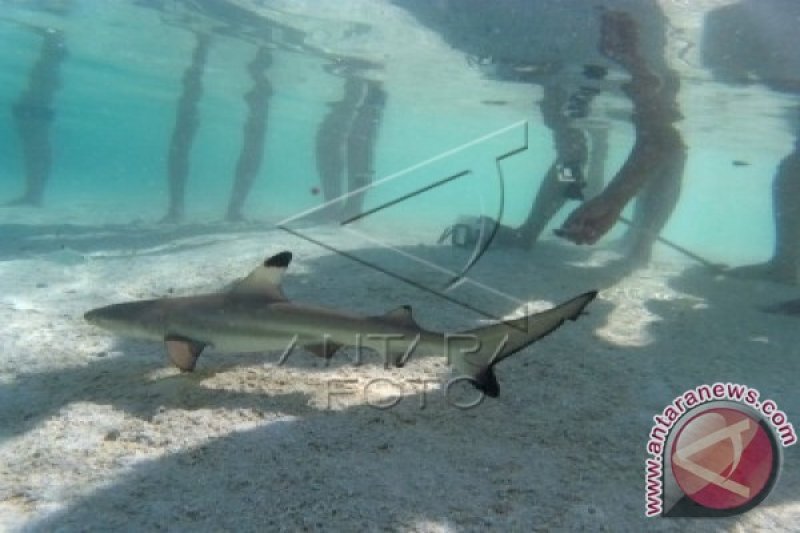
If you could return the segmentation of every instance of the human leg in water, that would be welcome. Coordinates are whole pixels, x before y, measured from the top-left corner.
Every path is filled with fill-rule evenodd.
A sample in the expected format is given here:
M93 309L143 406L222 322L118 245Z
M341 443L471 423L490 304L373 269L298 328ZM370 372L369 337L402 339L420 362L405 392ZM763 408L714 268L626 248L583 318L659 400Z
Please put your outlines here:
M794 151L781 162L777 169L773 184L773 215L776 234L773 257L765 263L735 268L727 272L733 276L764 279L793 285L800 284L800 136L795 143Z
M539 189L527 218L517 231L517 241L520 246L531 248L539 238L545 227L569 199L582 199L585 182L583 175L588 156L588 150L586 136L582 130L573 126L564 111L569 101L569 93L563 87L547 84L544 88L544 94L540 107L545 123L553 133L556 155L556 161L550 166ZM498 234L498 243L514 244L512 236L503 236Z
M182 84L182 93L177 104L175 123L170 143L168 159L169 197L168 212L160 222L167 223L176 223L181 221L184 211L185 188L189 173L191 149L199 123L198 104L203 92L202 78L210 44L210 37L205 34L197 33L191 63L184 72Z
M343 215L345 220L361 214L366 191L362 189L371 183L374 177L374 161L378 135L386 102L386 93L379 81L369 80L363 101L354 120L347 143L348 187L348 195L343 208Z
M265 47L259 47L256 56L248 66L248 70L254 83L252 89L244 96L248 109L248 113L243 132L243 144L237 164L234 183L226 216L227 221L243 221L242 209L262 164L268 116L269 100L272 94L272 89L265 72L272 63L271 51Z
M67 55L64 36L62 32L56 30L35 28L35 31L41 35L42 41L39 57L29 75L27 87L13 106L13 116L16 129L21 141L23 153L23 160L26 176L24 193L18 198L8 203L9 206L23 205L40 206L43 200L45 189L52 167L51 126L56 114L53 108L53 99L61 85L60 68Z
M628 13L617 11L607 11L602 14L600 52L623 67L631 76L631 80L622 88L633 104L633 122L636 136L632 150L620 169L604 190L571 213L556 234L577 244L594 244L616 224L623 209L634 196L643 192L635 225L639 226L633 236L633 253L639 261L649 258L650 249L676 204L687 150L680 134L674 123L682 117L677 107L678 75L665 67L661 76L657 75L645 59L640 48L638 26Z
M366 83L363 79L353 76L347 76L344 85L344 95L341 99L329 105L329 110L318 127L316 138L316 163L323 199L326 204L333 202L342 197L344 189L343 182L346 165L346 148L348 135L352 127L366 91ZM333 219L338 218L341 205L332 206L323 210L326 216Z

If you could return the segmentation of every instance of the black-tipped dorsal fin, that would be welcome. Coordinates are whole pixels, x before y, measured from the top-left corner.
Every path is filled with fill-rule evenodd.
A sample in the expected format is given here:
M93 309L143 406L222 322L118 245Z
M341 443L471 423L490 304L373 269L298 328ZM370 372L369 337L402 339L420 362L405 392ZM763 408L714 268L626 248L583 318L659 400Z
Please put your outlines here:
M266 259L263 263L256 268L245 278L233 284L230 290L231 294L254 295L262 296L272 300L287 300L281 289L280 285L284 274L290 263L292 258L291 252L285 251Z
M420 328L414 319L411 306L405 305L394 309L381 316L375 317L385 322L397 325Z

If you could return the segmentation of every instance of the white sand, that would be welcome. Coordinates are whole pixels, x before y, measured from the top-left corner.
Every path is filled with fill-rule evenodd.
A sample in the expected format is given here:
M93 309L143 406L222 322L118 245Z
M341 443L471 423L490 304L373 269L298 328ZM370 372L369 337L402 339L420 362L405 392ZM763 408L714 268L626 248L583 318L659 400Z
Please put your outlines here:
M501 396L467 412L448 406L433 383L424 397L414 380L441 380L446 374L441 360L421 359L400 370L384 371L377 360L355 368L341 354L329 369L304 352L278 368L278 354L202 355L197 372L183 376L167 365L161 345L117 340L83 322L81 314L92 307L127 299L213 290L248 271L265 254L291 248L296 257L285 287L291 298L367 313L379 313L401 304L412 304L421 325L451 331L475 326L481 317L283 232L208 226L199 237L150 228L95 228L78 239L75 229L49 240L33 225L0 247L0 315L3 355L0 370L0 529L5 530L325 530L453 531L494 529L511 531L792 530L800 521L798 446L786 450L784 472L767 502L742 517L694 522L644 518L644 446L653 416L682 391L705 382L732 381L758 387L800 424L798 319L762 314L755 306L787 298L785 287L715 279L670 259L620 281L601 265L613 253L545 242L534 252L494 251L475 266L474 277L524 300L555 302L592 287L603 289L590 314L498 366ZM404 387L405 398L394 409L380 410L366 404L391 399L392 387L374 385L369 394L327 396L331 386L360 387L380 376ZM407 249L448 265L461 258L449 248ZM317 234L347 250L357 246L346 235L327 230ZM477 293L470 301L491 307L492 298ZM404 266L406 272L425 280L429 273ZM384 250L368 256L392 260Z
M644 445L654 416L680 392L703 383L730 381L757 387L800 425L799 319L760 313L756 306L798 296L784 287L713 278L669 257L622 280L603 265L611 252L545 242L535 252L493 251L472 272L479 280L525 301L557 302L590 288L603 289L589 315L498 366L501 396L467 412L448 406L433 383L447 375L441 360L419 359L402 370L385 371L377 361L354 368L343 353L329 369L305 353L280 366L277 354L203 355L196 373L184 376L168 366L160 345L118 340L84 323L81 315L90 308L122 300L214 290L245 273L267 254L291 248L296 257L285 287L291 298L364 313L380 313L402 304L413 304L418 321L429 329L458 330L476 326L481 317L282 231L216 226L163 229L141 225L63 227L64 221L153 219L160 214L160 205L136 206L144 211L95 213L92 206L81 205L69 212L5 210L0 220L0 530L106 531L111 530L302 530L498 531L793 530L800 521L800 445L786 450L781 481L765 503L744 516L721 520L687 521L644 518ZM453 94L464 94L463 106L488 98L509 100L512 112L528 108L536 93L526 86L488 82L430 32L421 30L409 15L374 2L352 2L348 12L331 2L320 15L319 28L307 27L316 45L359 54L379 48L393 50L391 65L384 73L394 102L419 101L454 103ZM739 122L720 128L721 95L688 86L686 106L693 146L713 138L724 147L743 136L754 151L762 138L775 145L774 125L763 117L766 105L742 91L730 91ZM382 410L369 406L394 394L392 386L371 385L368 399L359 392L375 378L387 378L403 389L404 398L395 409ZM360 13L375 26L370 39L331 30L331 18L357 22ZM287 24L312 23L306 12L323 9L320 2L282 3ZM479 291L467 293L469 302L500 314L515 310L510 302ZM465 258L449 248L407 248L448 265ZM326 239L341 248L359 247L349 236L328 231ZM429 272L402 265L413 279L441 281ZM449 83L419 84L415 81L433 70ZM92 33L86 33L91 49L107 54ZM758 111L757 124L742 119L744 109ZM378 250L367 255L391 262L393 256ZM763 127L770 135L753 137L753 127ZM433 380L423 396L421 380ZM703 116L714 122L704 131Z

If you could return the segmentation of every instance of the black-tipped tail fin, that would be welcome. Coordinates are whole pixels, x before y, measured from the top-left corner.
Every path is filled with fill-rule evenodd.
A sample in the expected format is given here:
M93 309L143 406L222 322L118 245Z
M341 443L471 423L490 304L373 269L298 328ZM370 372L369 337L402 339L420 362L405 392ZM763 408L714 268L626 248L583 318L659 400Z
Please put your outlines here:
M467 331L462 334L465 342L452 344L449 348L457 353L449 354L452 365L458 374L467 378L480 390L490 397L496 397L499 393L499 385L493 370L494 365L516 353L557 329L567 320L576 320L583 313L585 308L597 295L597 291L591 291L578 296L549 310L531 314L521 318Z

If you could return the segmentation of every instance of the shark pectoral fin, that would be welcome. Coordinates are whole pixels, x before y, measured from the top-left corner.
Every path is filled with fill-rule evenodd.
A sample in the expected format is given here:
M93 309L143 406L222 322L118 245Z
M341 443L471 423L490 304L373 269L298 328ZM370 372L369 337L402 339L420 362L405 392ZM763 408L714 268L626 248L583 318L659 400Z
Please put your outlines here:
M174 365L182 371L186 372L190 372L194 370L197 360L202 351L205 347L205 344L197 342L181 337L171 337L164 338L169 358Z
M245 278L233 284L228 291L233 294L262 296L269 301L288 301L283 293L280 285L282 278L290 263L292 258L291 252L285 251L268 258Z
M412 307L408 305L404 305L390 311L383 315L372 317L392 324L419 329L419 326L413 317Z
M303 348L308 351L318 356L326 359L330 359L343 345L336 343L330 342L317 343L319 344L304 345Z

